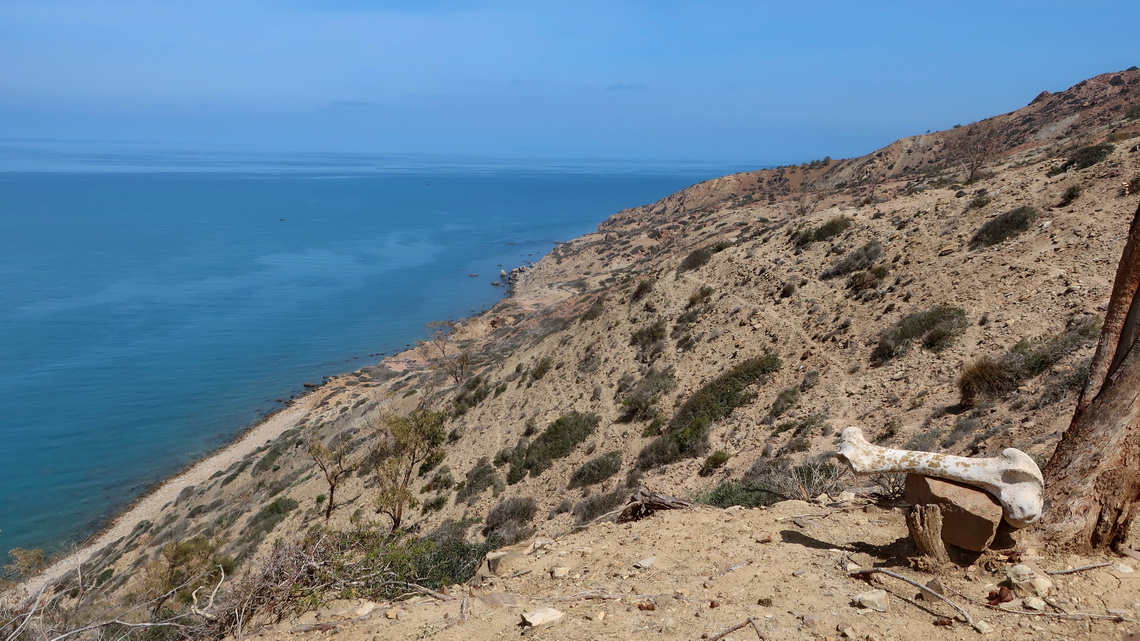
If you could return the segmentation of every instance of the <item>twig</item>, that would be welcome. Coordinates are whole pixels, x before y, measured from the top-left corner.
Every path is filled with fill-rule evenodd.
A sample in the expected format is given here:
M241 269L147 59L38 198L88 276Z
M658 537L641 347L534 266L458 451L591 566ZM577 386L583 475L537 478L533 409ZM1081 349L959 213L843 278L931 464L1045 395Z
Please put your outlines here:
M728 635L749 625L750 619L746 619L745 621L731 628L725 630L714 636L709 638L707 641L718 641Z
M758 636L760 641L767 641L765 636L762 633L756 621L755 617L749 617L745 621L714 636L709 638L707 641L718 641L731 633L739 630L751 625Z
M955 609L962 617L965 622L977 630L977 626L970 615L965 609L941 594L930 588L916 581L891 571L878 568L872 568L855 572L850 574L851 577L869 580L870 575L878 573L892 577L905 582L926 592L943 601Z
M1060 575L1071 574L1089 570L1111 566L1111 561L1102 563L1087 565L1071 569L1054 571L1046 571L1047 574L1052 575Z
M388 581L381 584L381 586L402 586L432 597L441 601L453 601L457 599L435 591L420 585L412 583L397 581Z
M972 598L959 592L951 590L959 596L979 606L1005 613L1033 616L1045 616L1068 620L1101 619L1122 622L1133 621L1121 615L1106 615L1078 612L1040 612L1008 609ZM1046 602L1055 608L1060 609L1050 600Z

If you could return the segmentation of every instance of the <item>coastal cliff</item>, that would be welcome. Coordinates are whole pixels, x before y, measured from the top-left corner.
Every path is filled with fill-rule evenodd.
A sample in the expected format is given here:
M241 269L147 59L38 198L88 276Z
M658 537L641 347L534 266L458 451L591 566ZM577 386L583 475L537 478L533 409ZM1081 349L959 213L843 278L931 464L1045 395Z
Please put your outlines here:
M51 584L82 587L70 599L127 603L168 582L173 546L195 541L204 564L226 567L222 590L262 568L275 552L315 531L388 530L394 518L378 502L386 460L407 455L396 433L400 418L420 416L439 434L421 459L414 459L400 524L406 536L485 547L522 542L531 553L505 591L542 590L550 566L598 567L589 578L577 571L575 589L632 595L626 607L679 589L724 626L698 617L643 622L645 607L614 623L625 609L615 606L598 634L629 635L643 624L668 637L686 638L726 627L763 599L734 577L693 583L677 574L687 554L705 554L689 541L717 538L717 558L702 559L701 568L733 567L761 546L790 548L762 562L791 572L809 562L823 589L764 585L797 614L777 629L794 636L810 607L825 611L847 591L809 554L835 547L890 559L892 541L906 534L899 513L861 510L873 493L850 475L820 485L796 472L825 463L838 431L855 424L879 444L979 456L1014 446L1045 462L1066 427L1092 350L1140 183L1140 70L1100 75L1059 93L1043 93L1022 109L976 123L899 140L865 156L749 172L706 181L652 204L619 212L586 236L561 244L514 280L511 295L485 314L441 326L432 341L378 364L331 379L229 449L167 484L93 544L24 585L33 596ZM604 524L574 531L620 509L637 488L720 505L759 504L760 487L781 475L800 479L777 497L806 501L851 487L859 496L835 515L836 541L815 521L793 537L771 538L783 521L827 510L818 503L783 503L770 510L669 514L666 526ZM674 587L644 572L604 565L639 536L665 547ZM1027 364L1003 387L977 386L970 366L983 357ZM420 625L434 626L450 600L439 610L392 618L394 639ZM341 457L343 473L333 481L321 467L321 446ZM892 625L885 617L868 627L878 633ZM484 606L496 626L503 611ZM1140 587L1119 596L1140 601ZM942 628L920 628L934 639Z

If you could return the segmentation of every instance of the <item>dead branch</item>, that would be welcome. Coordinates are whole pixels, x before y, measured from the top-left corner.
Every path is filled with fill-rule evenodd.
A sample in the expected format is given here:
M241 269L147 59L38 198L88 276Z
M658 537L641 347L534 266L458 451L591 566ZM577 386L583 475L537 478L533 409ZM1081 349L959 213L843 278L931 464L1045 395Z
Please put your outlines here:
M192 593L193 604L190 610L195 614L211 620L217 618L215 614L210 613L209 610L213 608L215 599L219 589L224 581L226 576L224 566L218 565L221 575L209 598L207 605L203 608L198 608L197 592L205 586L198 586Z
M638 489L623 510L617 520L618 523L622 523L639 520L647 517L660 510L684 509L697 509L705 507L703 505L663 494L648 492L642 489Z
M759 628L754 617L750 617L734 627L725 630L712 637L709 637L707 641L718 641L723 638L732 633L751 625L757 634L760 641L766 641L766 636L765 638Z
M977 629L977 625L969 613L965 609L941 594L915 580L906 577L891 571L878 568L872 568L851 573L850 576L854 578L859 578L869 582L871 574L883 574L905 582L943 601L955 609L961 616L964 622Z
M1054 575L1060 575L1071 574L1089 570L1111 566L1111 561L1102 563L1087 565L1071 569L1052 571L1046 571L1047 574Z

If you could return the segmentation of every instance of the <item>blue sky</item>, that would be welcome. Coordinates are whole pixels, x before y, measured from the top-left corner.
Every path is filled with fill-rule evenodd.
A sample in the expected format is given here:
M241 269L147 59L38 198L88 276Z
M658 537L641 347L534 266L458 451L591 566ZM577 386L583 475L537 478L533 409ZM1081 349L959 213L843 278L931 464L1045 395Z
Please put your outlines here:
M865 2L659 1L307 0L4 0L0 5L0 138L126 141L202 148L307 151L464 153L478 155L717 161L763 165L863 154L902 136L964 123L1024 106L1041 90L1059 91L1087 77L1140 64L1140 2Z

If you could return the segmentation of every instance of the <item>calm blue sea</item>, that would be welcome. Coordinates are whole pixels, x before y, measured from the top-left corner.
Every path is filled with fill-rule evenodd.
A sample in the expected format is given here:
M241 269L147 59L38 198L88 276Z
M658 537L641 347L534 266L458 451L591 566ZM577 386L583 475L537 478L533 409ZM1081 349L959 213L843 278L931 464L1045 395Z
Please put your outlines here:
M696 182L732 171L733 167L631 163L489 161L457 157L402 156L280 155L142 150L0 142L0 553L14 547L57 548L84 536L156 482L220 446L309 381L370 364L424 336L425 322L469 316L494 304L505 292L491 285L501 269L539 260L555 243L586 233L618 209L651 202Z

